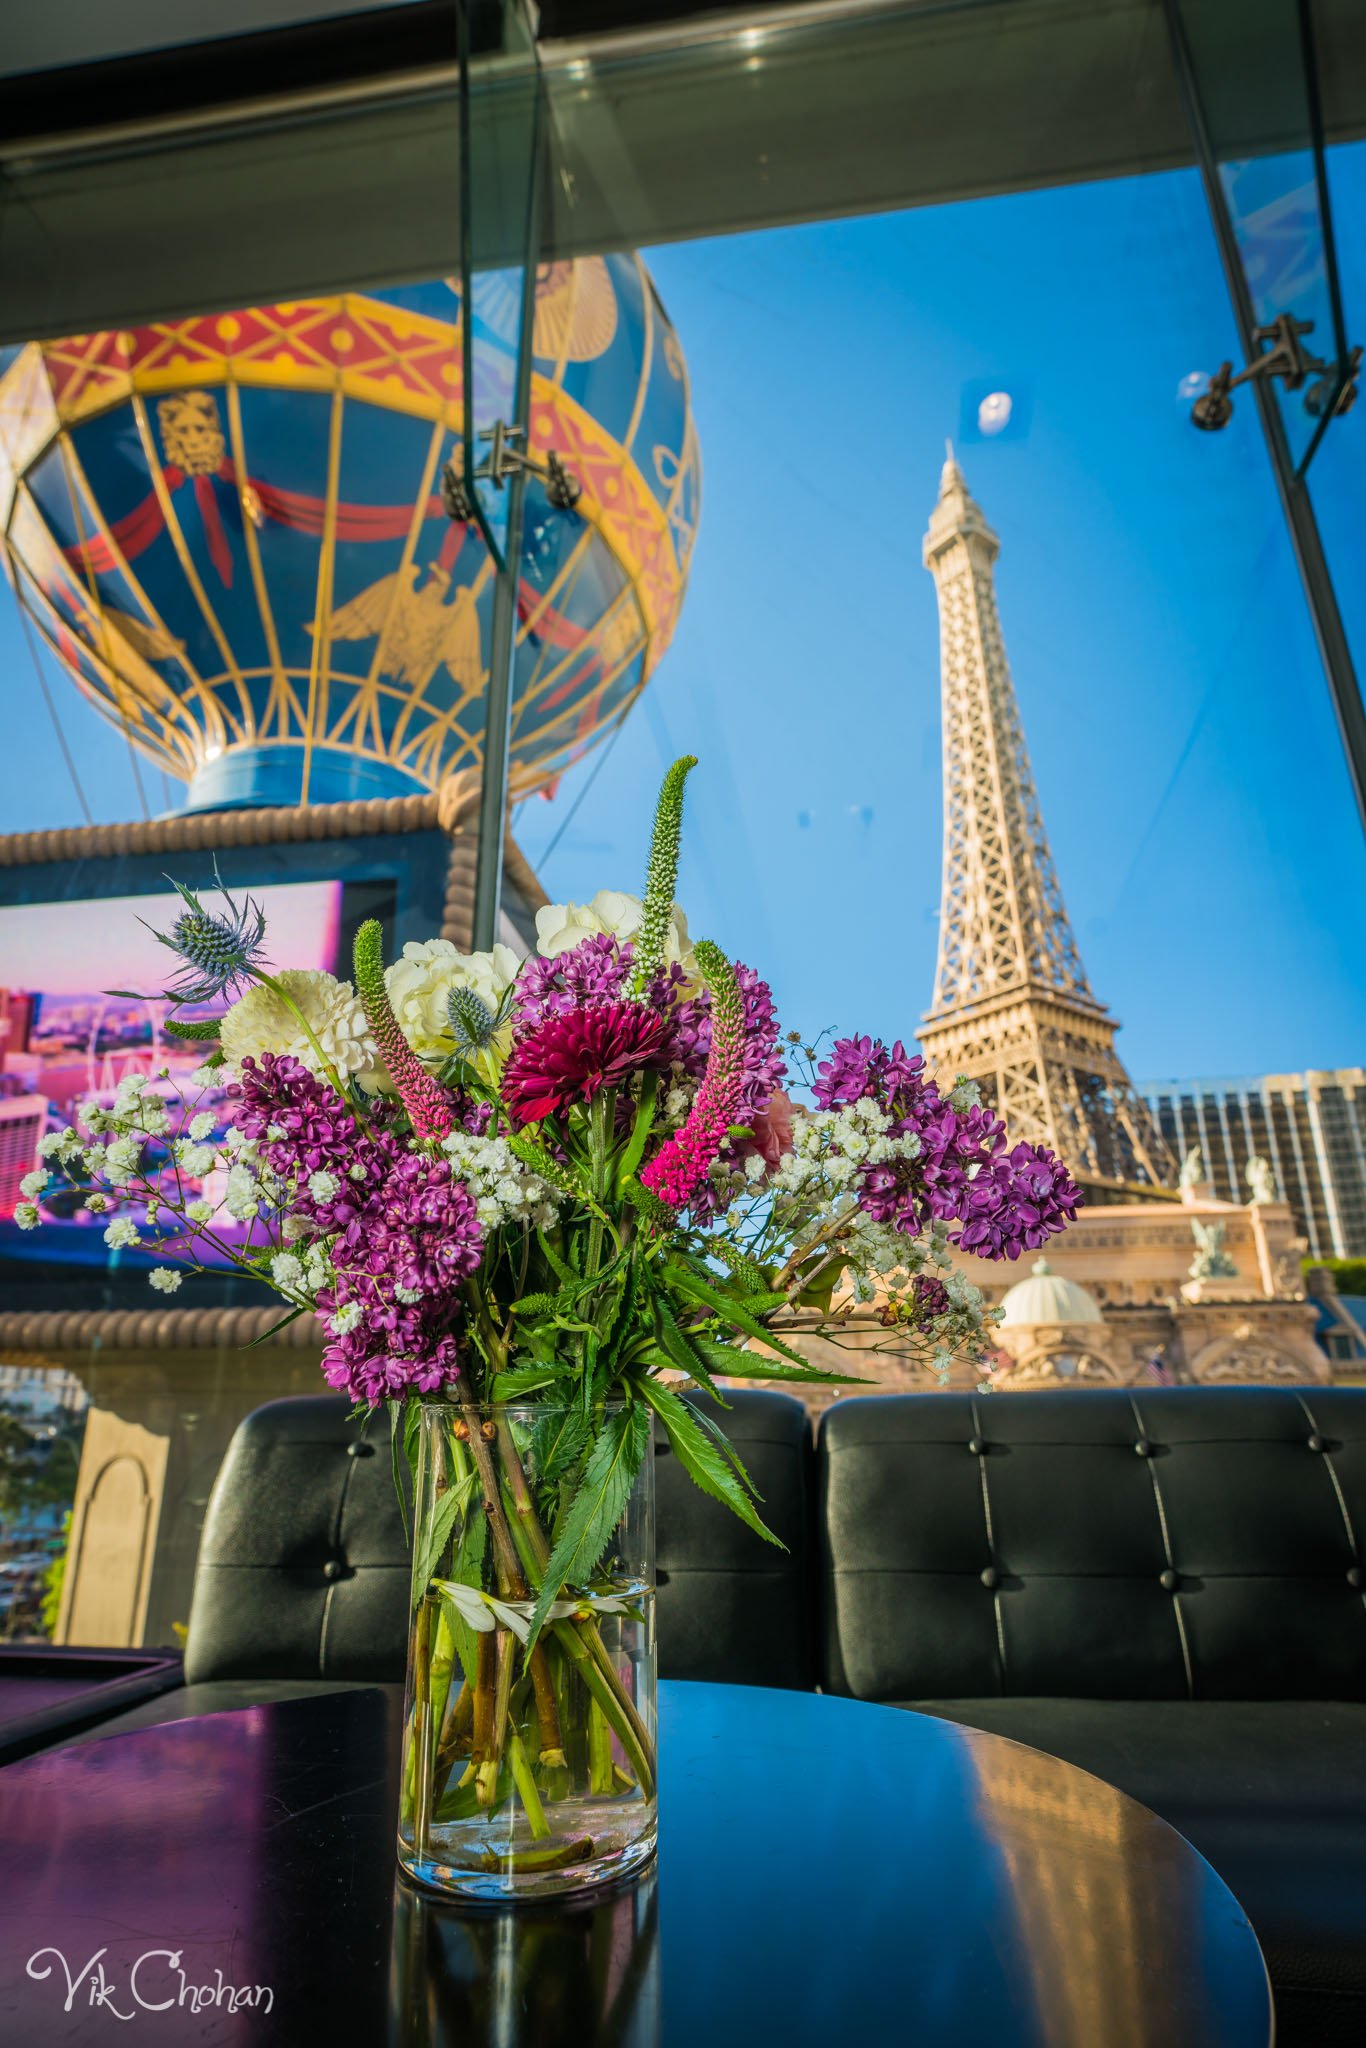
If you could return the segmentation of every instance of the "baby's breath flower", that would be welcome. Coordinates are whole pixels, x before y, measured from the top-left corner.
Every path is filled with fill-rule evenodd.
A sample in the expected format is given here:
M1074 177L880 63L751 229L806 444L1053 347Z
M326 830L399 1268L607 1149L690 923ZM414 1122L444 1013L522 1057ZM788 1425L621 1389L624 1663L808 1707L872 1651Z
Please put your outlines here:
M168 1294L176 1292L181 1286L183 1277L182 1273L175 1269L164 1267L156 1267L149 1275L149 1284L157 1291Z
M340 1307L330 1320L329 1327L335 1335L344 1336L356 1327L362 1319L362 1310L359 1304L352 1302Z
M317 1171L309 1176L308 1187L309 1193L313 1200L321 1204L326 1204L334 1201L339 1191L339 1184L335 1175L325 1171Z
M188 1203L185 1212L188 1219L196 1224L204 1224L210 1221L214 1213L213 1203L200 1196Z
M20 1230L29 1230L38 1226L40 1218L37 1204L31 1201L23 1201L16 1205L14 1212L14 1219Z
M104 1242L112 1249L130 1248L139 1244L141 1240L137 1225L130 1217L116 1217L109 1224L104 1233Z
M298 1290L304 1283L304 1267L297 1255L289 1252L280 1252L271 1259L271 1276L276 1286L284 1290Z
M188 1128L190 1139L201 1142L210 1136L214 1129L216 1119L212 1112L205 1111L197 1113L191 1120Z
M32 1199L43 1193L48 1183L49 1175L45 1168L37 1168L20 1179L20 1192L27 1198Z

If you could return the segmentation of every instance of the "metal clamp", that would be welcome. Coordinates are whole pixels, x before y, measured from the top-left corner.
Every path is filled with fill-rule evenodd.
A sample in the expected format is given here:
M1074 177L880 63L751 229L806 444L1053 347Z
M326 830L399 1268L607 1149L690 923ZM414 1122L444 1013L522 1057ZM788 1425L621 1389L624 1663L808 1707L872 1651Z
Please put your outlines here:
M1334 365L1304 349L1301 338L1314 330L1314 322L1283 313L1270 325L1257 329L1254 337L1263 350L1239 375L1233 375L1231 362L1225 361L1192 406L1193 425L1204 431L1219 431L1229 423L1233 413L1232 390L1258 377L1283 379L1287 391L1298 391L1312 375L1315 380L1305 393L1304 406L1311 417L1319 418L1330 405L1335 416L1347 413L1355 402L1358 392L1357 378L1362 355L1361 347L1353 347L1347 359L1343 385L1334 403Z
M560 510L573 510L582 495L582 486L555 451L549 451L543 462L516 444L525 441L526 428L499 421L477 438L488 445L488 453L481 458L474 471L474 482L487 481L502 490L516 472L537 476L544 483L549 504ZM475 509L462 472L459 452L455 454L442 472L442 497L450 519L468 523L474 518Z

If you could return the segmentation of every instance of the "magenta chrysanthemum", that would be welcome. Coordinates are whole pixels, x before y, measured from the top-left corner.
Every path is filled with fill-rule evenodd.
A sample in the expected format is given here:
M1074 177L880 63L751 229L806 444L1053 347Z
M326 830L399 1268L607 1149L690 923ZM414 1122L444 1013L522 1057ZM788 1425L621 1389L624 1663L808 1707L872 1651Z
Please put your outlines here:
M717 947L703 940L695 951L712 993L710 1044L705 1073L687 1118L640 1175L642 1185L675 1210L682 1209L705 1183L739 1111L745 1076L745 1004L735 970Z
M502 1077L502 1101L512 1119L522 1125L565 1112L574 1102L587 1102L602 1089L621 1085L638 1071L666 1069L670 1062L669 1033L665 1020L655 1011L629 1002L608 1000L589 1006L549 1013L515 1041Z

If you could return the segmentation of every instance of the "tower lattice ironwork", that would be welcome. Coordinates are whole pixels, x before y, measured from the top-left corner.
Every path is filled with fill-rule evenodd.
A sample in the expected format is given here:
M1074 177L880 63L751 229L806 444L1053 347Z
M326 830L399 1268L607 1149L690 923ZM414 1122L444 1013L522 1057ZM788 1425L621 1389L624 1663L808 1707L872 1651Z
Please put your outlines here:
M1062 1155L1078 1182L1109 1199L1174 1185L1176 1167L1114 1048L1117 1022L1091 991L1066 911L1044 828L1000 625L993 577L1000 543L973 499L950 447L924 546L924 563L935 578L940 613L944 783L944 855L939 948L934 993L919 1036L928 1063L940 1072L976 1078L1015 1138L1046 1144Z

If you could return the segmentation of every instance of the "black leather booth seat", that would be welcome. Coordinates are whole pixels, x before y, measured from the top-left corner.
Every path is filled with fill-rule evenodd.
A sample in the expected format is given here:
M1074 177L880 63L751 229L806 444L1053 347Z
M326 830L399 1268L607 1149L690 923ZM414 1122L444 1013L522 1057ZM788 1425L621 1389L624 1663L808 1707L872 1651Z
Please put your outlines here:
M405 1669L410 1559L385 1430L361 1440L345 1397L320 1394L271 1402L245 1419L235 1434L212 1491L201 1540L185 1653L185 1688L101 1724L99 1736L184 1716L356 1685L401 1685ZM764 1499L764 1512L787 1551L768 1545L699 1492L661 1442L656 1464L661 1675L808 1689L814 1684L813 1446L806 1413L795 1399L760 1389L730 1394L726 1426Z
M1090 1770L1162 1814L1206 1854L1248 1910L1273 1976L1280 2044L1357 2044L1366 2038L1366 1629L1361 1539L1366 1536L1366 1391L1234 1388L858 1399L838 1404L823 1418L818 1459L818 1526L824 1597L822 1671L829 1689L918 1708L1013 1737Z
M660 1663L665 1676L823 1689L927 1711L1013 1737L1093 1771L1163 1815L1207 1855L1247 1908L1272 1970L1280 2048L1358 2048L1366 2033L1366 1391L1235 1388L850 1398L825 1413L814 1448L800 1404L775 1390L736 1392L726 1422L788 1552L776 1552L694 1488L668 1453L657 1457ZM403 1679L409 1562L385 1441L358 1445L343 1398L320 1396L272 1403L240 1426L209 1502L190 1620L185 1687L102 1725L96 1733L308 1691Z

